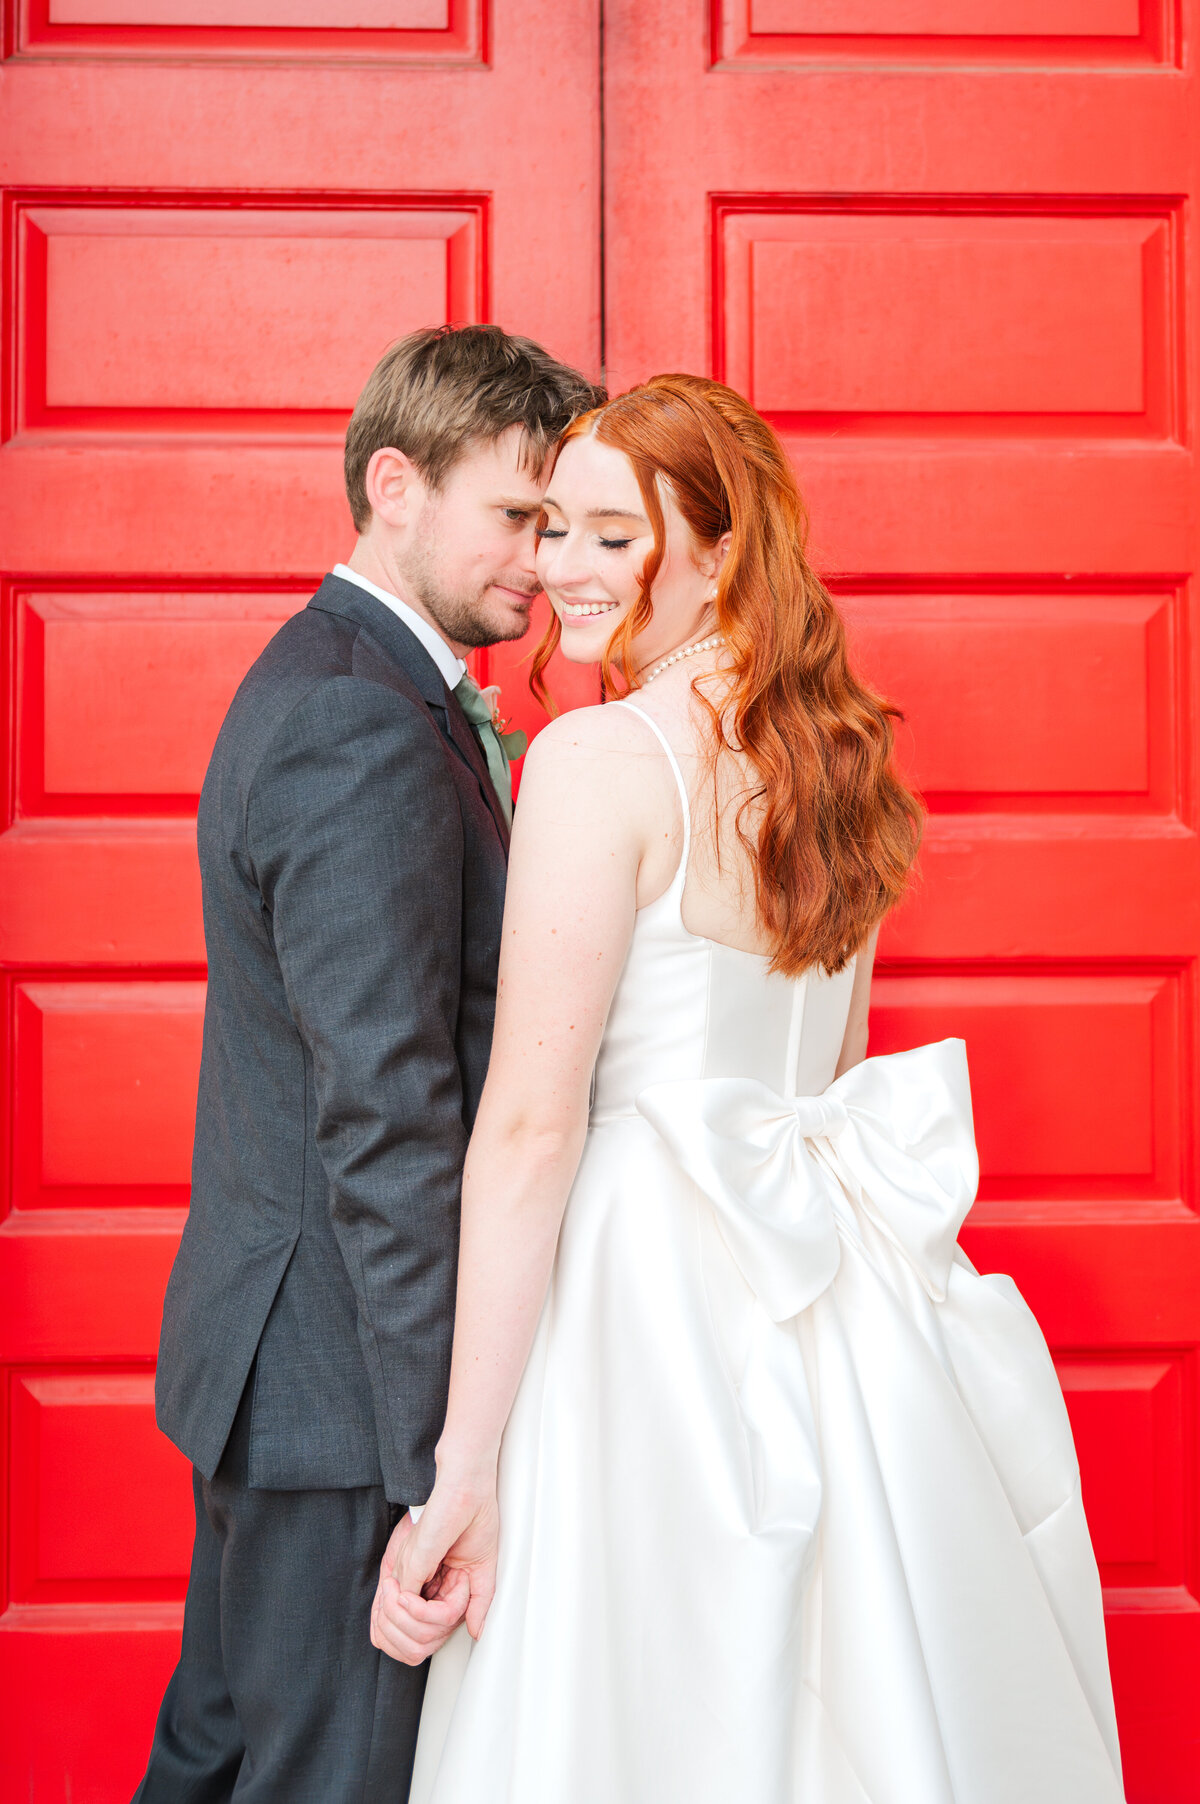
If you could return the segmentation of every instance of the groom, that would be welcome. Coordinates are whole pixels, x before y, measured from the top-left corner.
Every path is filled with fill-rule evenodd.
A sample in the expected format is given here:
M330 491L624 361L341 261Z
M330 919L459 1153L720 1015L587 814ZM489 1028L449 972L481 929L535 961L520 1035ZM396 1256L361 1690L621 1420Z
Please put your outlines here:
M157 1382L158 1423L194 1464L196 1535L179 1662L162 1702L140 1804L399 1804L407 1794L425 1670L396 1663L370 1646L369 1615L383 1549L403 1509L428 1497L445 1403L452 1327L461 1167L490 1052L511 799L505 750L462 660L469 649L523 636L536 592L534 533L546 453L574 415L597 403L599 392L532 342L484 326L414 332L373 371L348 427L344 473L357 539L352 555L273 639L239 688L217 742L201 796L198 825L209 977L189 1219L167 1291Z

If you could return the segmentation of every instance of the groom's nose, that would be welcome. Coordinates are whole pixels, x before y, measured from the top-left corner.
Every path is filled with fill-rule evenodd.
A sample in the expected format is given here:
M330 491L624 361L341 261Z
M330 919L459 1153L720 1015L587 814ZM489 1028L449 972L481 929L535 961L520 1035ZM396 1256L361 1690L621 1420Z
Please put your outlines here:
M535 579L536 559L538 544L536 529L536 516L527 522L518 539L516 562L521 571L528 575L531 579Z

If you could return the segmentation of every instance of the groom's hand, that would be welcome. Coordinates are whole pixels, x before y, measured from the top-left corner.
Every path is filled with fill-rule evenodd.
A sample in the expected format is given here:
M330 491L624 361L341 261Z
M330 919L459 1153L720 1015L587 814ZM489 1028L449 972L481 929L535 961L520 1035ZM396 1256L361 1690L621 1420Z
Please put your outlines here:
M402 1549L415 1527L407 1512L392 1534L381 1563L380 1576L372 1608L370 1637L373 1645L401 1663L419 1665L439 1649L462 1620L471 1596L466 1573L441 1566L419 1592L405 1591L396 1575Z

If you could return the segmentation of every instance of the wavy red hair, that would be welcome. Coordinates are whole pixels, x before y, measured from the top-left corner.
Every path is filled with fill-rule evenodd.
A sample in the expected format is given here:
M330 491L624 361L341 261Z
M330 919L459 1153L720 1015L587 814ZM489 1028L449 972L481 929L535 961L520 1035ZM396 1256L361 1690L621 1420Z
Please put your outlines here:
M849 669L844 626L829 593L806 560L807 519L789 461L774 431L736 392L712 380L677 373L659 377L574 420L561 442L589 433L626 454L634 469L655 540L641 573L638 599L607 645L602 666L606 694L616 692L618 669L627 694L641 685L634 642L652 618L652 588L664 554L663 486L680 509L698 548L712 548L727 531L731 541L718 578L716 614L733 665L731 692L720 710L710 705L714 759L724 746L736 745L750 758L758 783L738 815L737 832L752 861L758 918L773 949L772 968L792 976L815 964L832 973L842 968L904 892L920 838L922 808L892 768L894 707L870 692ZM556 615L532 659L531 687L550 706L543 673L560 635Z

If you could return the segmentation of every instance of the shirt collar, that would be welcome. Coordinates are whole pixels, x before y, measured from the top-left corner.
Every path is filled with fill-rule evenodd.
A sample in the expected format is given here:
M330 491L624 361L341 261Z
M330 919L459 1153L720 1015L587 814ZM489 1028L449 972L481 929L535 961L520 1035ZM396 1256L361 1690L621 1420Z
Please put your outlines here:
M333 567L332 575L358 586L375 597L392 611L415 636L432 658L449 689L453 691L467 670L465 662L458 658L435 628L398 596L383 589L345 564L339 563Z

